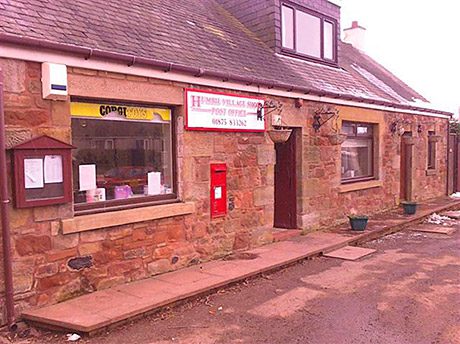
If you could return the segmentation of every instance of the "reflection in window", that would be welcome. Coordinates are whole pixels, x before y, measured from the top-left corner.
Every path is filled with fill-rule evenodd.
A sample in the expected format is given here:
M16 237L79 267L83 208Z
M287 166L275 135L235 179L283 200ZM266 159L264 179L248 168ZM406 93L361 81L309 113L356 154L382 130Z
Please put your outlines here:
M342 133L347 135L347 139L342 143L341 150L341 178L343 182L366 179L369 179L373 177L373 126L368 124L355 123L351 122L343 122L342 129Z
M311 56L321 58L321 23L320 18L316 17L304 12L297 11L296 22L296 34L297 32L296 41L296 48L297 52Z
M335 51L336 39L336 26L333 20L318 13L304 9L294 5L281 5L281 22L282 26L281 39L282 47L286 52L324 60L331 62L336 61Z
M282 6L282 22L286 24L282 27L283 32L282 33L282 46L290 49L294 49L294 34L293 30L288 28L293 28L294 22L294 14L293 9L290 8L286 6Z
M112 118L108 117L96 118L72 117L72 144L78 148L73 151L74 203L86 203L152 196L170 195L173 191L172 151L170 119L164 121L157 118L150 120L132 120L125 118ZM96 165L96 190L80 190L79 165Z
M333 50L334 38L334 27L332 23L330 22L325 21L323 27L323 40L324 44L323 45L324 49L323 56L326 59L333 60L334 58Z

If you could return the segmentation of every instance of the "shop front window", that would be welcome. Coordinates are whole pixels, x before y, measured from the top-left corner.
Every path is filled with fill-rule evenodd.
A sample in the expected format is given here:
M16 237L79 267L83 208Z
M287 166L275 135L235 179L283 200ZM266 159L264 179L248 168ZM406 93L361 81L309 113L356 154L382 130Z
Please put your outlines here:
M342 127L342 133L348 136L342 144L341 149L341 179L343 183L372 179L374 178L373 169L374 164L373 157L373 149L374 145L373 140L373 125L369 124L350 122L343 122Z
M73 177L74 200L76 210L82 210L159 200L175 198L172 149L171 109L116 104L72 102L71 107L72 143L76 148L73 153Z

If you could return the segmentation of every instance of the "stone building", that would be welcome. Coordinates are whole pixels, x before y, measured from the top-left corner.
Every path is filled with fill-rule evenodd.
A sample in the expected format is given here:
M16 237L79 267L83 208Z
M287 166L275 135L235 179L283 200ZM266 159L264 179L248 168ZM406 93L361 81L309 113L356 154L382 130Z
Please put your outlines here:
M128 8L122 0L109 1L0 0L0 66L4 79L4 103L9 167L10 229L12 248L14 301L18 310L55 303L79 295L217 258L238 250L270 243L280 227L310 233L345 221L349 213L373 214L399 206L400 200L424 200L446 195L448 113L431 108L425 99L362 51L340 40L340 7L325 0L257 1L212 0L168 1L133 1ZM71 201L18 206L18 188L22 188L26 198L53 198L39 191L67 183L59 169L65 161L48 152L41 157L24 156L24 171L12 163L12 148L44 135L74 146L69 164ZM274 143L269 136L291 130L287 143ZM362 29L356 22L348 31ZM348 37L362 37L363 32ZM56 77L62 84L52 84Z

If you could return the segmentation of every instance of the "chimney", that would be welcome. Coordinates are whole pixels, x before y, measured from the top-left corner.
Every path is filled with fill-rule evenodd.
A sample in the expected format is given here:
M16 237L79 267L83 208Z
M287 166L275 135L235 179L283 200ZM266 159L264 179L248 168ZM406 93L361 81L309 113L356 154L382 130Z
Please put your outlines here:
M352 44L354 47L360 50L365 50L365 45L366 37L365 33L366 29L358 24L358 21L353 21L351 27L343 30L344 32L344 42Z

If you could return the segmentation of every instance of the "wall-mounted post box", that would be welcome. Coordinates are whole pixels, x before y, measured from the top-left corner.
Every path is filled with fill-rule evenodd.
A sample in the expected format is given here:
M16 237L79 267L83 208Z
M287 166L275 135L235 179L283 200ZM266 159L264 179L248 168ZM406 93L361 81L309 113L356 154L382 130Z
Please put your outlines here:
M225 216L227 212L227 184L226 186L227 169L226 164L222 163L217 163L215 164L211 164L211 193L210 197L211 201L211 217L213 218L223 216Z
M72 201L71 167L71 150L76 147L47 136L42 136L20 144L12 148L14 160L15 202L17 208L23 208L67 203Z

